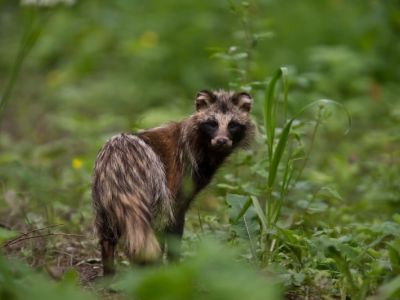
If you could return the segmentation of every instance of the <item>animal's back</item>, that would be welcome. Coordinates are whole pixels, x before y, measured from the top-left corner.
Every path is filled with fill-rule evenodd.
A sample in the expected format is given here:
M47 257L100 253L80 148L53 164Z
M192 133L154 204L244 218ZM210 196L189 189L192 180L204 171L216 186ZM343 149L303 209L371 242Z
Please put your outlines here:
M103 147L98 154L95 165L92 184L93 205L95 210L95 222L100 239L116 243L119 237L124 236L127 251L130 256L139 261L145 261L155 259L160 253L160 248L152 228L157 226L166 221L159 218L169 219L172 215L171 198L167 187L164 167L158 156L149 145L144 142L140 137L130 134L121 134L111 138Z

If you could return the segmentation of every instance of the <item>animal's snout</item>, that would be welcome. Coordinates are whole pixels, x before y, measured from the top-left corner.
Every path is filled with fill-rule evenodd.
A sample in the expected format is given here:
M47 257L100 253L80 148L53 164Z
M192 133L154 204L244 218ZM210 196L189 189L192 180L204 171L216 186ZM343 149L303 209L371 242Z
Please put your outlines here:
M232 142L228 137L222 136L218 136L220 137L215 137L212 141L212 146L220 148L230 148L232 146Z
M222 146L228 144L229 140L227 137L218 137L217 139L216 137L216 142L215 142L217 146Z

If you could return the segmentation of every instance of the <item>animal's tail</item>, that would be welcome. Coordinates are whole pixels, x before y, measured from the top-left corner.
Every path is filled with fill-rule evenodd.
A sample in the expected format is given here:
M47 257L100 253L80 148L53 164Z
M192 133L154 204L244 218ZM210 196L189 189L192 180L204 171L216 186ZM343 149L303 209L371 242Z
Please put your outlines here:
M162 231L167 224L173 221L172 202L167 185L164 167L159 157L150 146L145 143L142 139L135 135L121 134L110 139L103 147L97 157L94 171L92 188L93 204L96 214L96 222L100 239L116 243L122 236L127 254L133 261L142 262L153 261L161 256L161 250L153 229Z
M146 206L146 203L137 197L132 195L121 195L120 199L123 209L124 218L119 220L124 221L124 224L120 224L125 243L125 249L128 256L133 262L140 263L146 263L158 260L161 256L161 249L152 227L152 215L149 207Z

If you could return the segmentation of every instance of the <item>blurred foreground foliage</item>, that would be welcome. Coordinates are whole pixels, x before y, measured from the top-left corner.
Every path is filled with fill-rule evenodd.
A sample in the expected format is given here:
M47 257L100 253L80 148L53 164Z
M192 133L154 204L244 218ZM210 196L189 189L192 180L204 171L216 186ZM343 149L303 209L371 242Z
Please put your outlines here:
M259 137L251 149L234 155L188 214L184 243L184 262L180 265L128 272L120 281L110 285L128 297L149 298L227 299L279 297L266 282L277 280L284 286L288 297L314 299L398 299L400 287L400 137L398 127L400 123L400 3L396 0L342 1L338 0L276 1L146 1L116 0L108 3L95 1L41 1L60 5L49 6L21 6L18 1L2 0L0 4L0 94L7 90L21 45L27 49L12 91L3 107L0 132L0 241L6 241L24 232L27 239L4 248L7 258L0 258L0 299L20 299L27 294L51 298L91 297L76 287L77 275L71 267L80 272L80 280L86 283L99 272L97 247L91 231L90 174L97 151L106 138L117 132L138 130L185 117L192 111L196 90L218 88L248 90L254 97L254 117L260 128ZM285 80L277 82L274 99L276 106L275 143L267 126L261 127L266 94L275 70L285 64L289 100L285 105ZM347 134L347 118L334 107L322 111L316 106L297 116L304 106L320 98L334 99L350 113L353 125ZM225 250L198 250L198 241L208 234L237 251L234 258L225 258ZM290 118L294 118L271 186L271 162L268 157L270 148L276 152ZM61 280L58 284L7 259L13 256L20 256L31 266ZM274 200L274 214L268 216L268 202ZM290 169L294 172L292 184L285 186ZM256 265L260 274L241 263ZM57 231L47 226L63 224ZM59 276L50 270L61 268ZM107 292L105 297L120 297ZM121 256L117 259L124 264L125 258ZM199 251L198 258L189 259Z
M281 298L280 291L276 281L266 274L262 275L253 268L248 265L239 262L235 260L236 254L232 250L222 247L210 239L206 239L197 244L196 254L192 257L187 258L183 263L153 268L144 269L138 272L129 272L116 280L110 286L117 290L121 290L133 299L175 299L179 300L190 299L236 299L238 300L246 298L255 299L269 299L273 300Z
M96 284L100 291L104 285L111 291L120 292L130 299L167 299L184 300L207 299L232 300L245 298L271 300L280 299L280 290L274 281L266 275L262 276L254 269L245 264L236 261L232 251L219 245L211 240L207 240L199 245L196 255L179 264L138 269L134 271L126 270L121 272L117 277L112 279L108 278L107 283L101 282ZM59 282L49 282L49 278L33 272L19 263L9 263L0 255L0 299L29 299L33 300L40 299L95 299L94 294L87 291L78 290L78 274L74 269L70 269L65 272Z
M1 255L0 260L0 299L20 300L25 299L30 299L34 300L39 299L60 299L64 300L71 299L95 299L95 297L87 292L78 289L78 274L72 269L66 272L63 279L59 282L50 282L49 279L40 274L36 274L26 267L21 265L20 262L12 262L6 261Z

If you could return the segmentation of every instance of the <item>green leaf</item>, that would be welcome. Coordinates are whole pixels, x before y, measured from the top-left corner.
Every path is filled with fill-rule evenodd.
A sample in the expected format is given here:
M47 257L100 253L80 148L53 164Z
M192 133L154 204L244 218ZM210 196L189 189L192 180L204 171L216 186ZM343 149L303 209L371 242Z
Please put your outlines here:
M0 227L0 244L1 244L6 241L14 238L18 236L19 233L14 231L13 231Z
M384 222L380 224L373 225L371 228L372 231L376 233L388 235L392 235L398 237L400 236L400 224L394 223L395 222L391 222L387 221L389 222Z
M397 277L385 284L380 287L379 287L377 296L369 297L368 300L380 300L399 299L400 295L400 276L397 276Z
M245 210L243 204L244 203L245 207L248 200L248 196L241 195L235 194L228 194L226 197L226 201L230 208L228 212L229 212L229 215L230 219L233 223L237 222L240 218L239 216L243 210L243 214L246 213L247 209L251 206L249 204Z
M282 74L282 70L278 69L268 84L267 89L265 96L263 110L264 120L264 124L267 137L267 143L269 152L269 156L272 157L273 144L274 140L275 124L275 115L273 114L274 108L274 96L275 88L277 81L281 78Z
M398 269L400 266L400 253L398 249L389 243L385 245L387 245L389 257L392 268L393 269Z
M256 212L262 225L262 228L265 230L267 230L266 219L265 220L265 215L263 211L259 202L258 198L254 196L251 196L249 200L251 199L251 203L252 202Z
M68 270L64 272L63 277L63 278L62 282L66 284L78 284L79 282L79 275L77 271L73 268L69 268Z
M291 119L285 126L282 132L275 150L273 156L272 160L270 164L270 170L268 180L268 185L271 189L274 184L277 174L278 167L284 151L289 137L289 133L294 120L295 119Z

